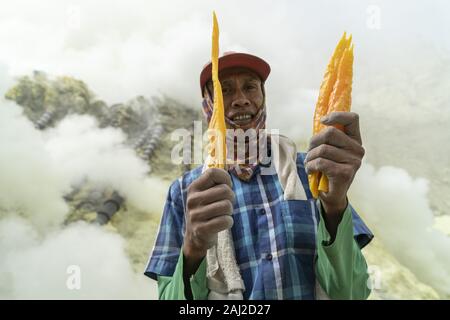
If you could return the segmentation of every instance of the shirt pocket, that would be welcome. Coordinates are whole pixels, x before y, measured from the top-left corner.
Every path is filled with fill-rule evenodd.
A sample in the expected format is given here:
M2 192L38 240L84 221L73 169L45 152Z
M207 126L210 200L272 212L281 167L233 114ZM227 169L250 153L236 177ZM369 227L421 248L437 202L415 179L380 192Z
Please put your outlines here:
M281 200L282 207L282 215L285 226L286 234L289 248L294 250L295 253L306 254L314 254L316 247L316 240L317 222L316 209L312 200Z

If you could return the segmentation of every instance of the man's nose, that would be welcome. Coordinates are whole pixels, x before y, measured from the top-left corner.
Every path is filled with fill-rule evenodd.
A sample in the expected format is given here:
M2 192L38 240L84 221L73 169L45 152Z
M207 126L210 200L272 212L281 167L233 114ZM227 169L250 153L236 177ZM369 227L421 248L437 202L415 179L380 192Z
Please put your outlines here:
M247 107L251 105L250 101L249 100L243 93L241 90L237 90L237 91L233 99L232 106L237 108L240 107Z

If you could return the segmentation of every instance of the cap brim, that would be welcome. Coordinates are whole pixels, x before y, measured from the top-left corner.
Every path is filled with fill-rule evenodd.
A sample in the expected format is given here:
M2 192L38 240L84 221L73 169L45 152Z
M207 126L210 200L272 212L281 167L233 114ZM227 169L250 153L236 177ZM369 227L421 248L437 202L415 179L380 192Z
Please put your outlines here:
M244 53L233 53L231 54L225 55L219 58L219 72L225 69L237 67L240 67L248 69L256 73L261 79L264 83L270 73L270 66L267 62L260 58L256 56ZM206 84L212 77L211 73L212 71L212 64L210 61L203 69L200 75L200 87L203 94L203 89Z

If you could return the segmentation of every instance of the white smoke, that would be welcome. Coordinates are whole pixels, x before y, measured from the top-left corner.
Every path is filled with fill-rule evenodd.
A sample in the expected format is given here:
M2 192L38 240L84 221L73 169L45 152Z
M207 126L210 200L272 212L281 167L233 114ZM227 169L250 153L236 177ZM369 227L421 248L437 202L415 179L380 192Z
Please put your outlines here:
M135 274L124 251L124 239L116 234L107 232L95 226L80 222L57 231L48 233L42 239L37 235L34 228L25 220L14 218L0 220L0 251L2 258L0 265L0 298L7 299L156 299L154 284L144 279L142 275Z
M242 50L256 53L267 59L272 67L272 74L267 83L272 106L283 109L293 91L303 88L317 89L332 49L344 30L353 33L355 44L357 73L362 65L367 64L379 71L393 55L404 55L414 44L420 51L427 47L449 50L450 43L443 30L448 30L448 15L450 8L446 1L425 2L421 1L365 1L349 0L344 2L328 1L279 1L275 4L270 0L232 1L155 1L137 0L111 2L107 0L95 1L42 1L38 4L31 1L21 0L5 3L0 14L0 60L6 63L13 75L29 73L32 69L40 69L52 74L70 74L84 80L103 98L111 102L125 101L130 97L145 93L152 95L162 92L187 103L200 105L200 91L198 87L200 69L210 58L211 14L213 9L217 11L221 33L221 51ZM370 6L379 8L379 28L370 24Z
M92 118L79 116L69 117L54 129L44 132L35 129L21 113L20 108L15 104L2 102L0 111L0 197L0 298L26 299L31 298L81 299L94 298L136 298L147 299L156 298L155 283L143 279L143 275L136 275L124 250L124 240L118 235L81 222L63 228L62 223L69 211L62 197L71 187L88 178L93 183L115 187L136 207L147 212L160 213L165 192L164 185L158 180L146 178L145 164L122 145L124 137L118 130L99 129ZM80 270L81 287L76 290L67 285L71 275L69 266L74 266Z
M422 281L433 286L442 294L450 296L450 255L448 254L450 246L450 238L443 233L433 228L434 218L427 196L428 188L428 181L422 178L414 179L405 170L392 167L383 167L376 170L373 166L365 163L360 169L352 185L350 194L352 205L363 215L364 219L375 234L401 263L406 266Z
M68 182L78 185L88 180L99 187L110 187L122 194L132 206L146 212L160 212L166 192L163 187L167 184L156 178L147 178L148 166L143 160L138 158L134 150L125 146L125 135L121 130L113 128L100 129L95 119L89 116L72 115L63 119L55 128L45 131L44 135L45 143L45 148L54 163L58 164L54 169Z
M45 143L42 137L29 121L22 115L19 107L12 103L2 102L0 106L0 206L0 218L7 213L19 213L28 218L37 228L42 230L58 226L63 220L68 210L62 196L68 190L67 184L61 176L56 173L54 169L56 165L45 150Z

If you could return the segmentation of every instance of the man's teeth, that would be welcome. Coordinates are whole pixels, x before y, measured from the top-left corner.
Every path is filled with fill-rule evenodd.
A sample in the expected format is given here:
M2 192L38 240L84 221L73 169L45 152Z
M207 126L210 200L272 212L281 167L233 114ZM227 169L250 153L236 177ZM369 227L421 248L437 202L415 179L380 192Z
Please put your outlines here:
M233 118L234 121L244 120L248 120L252 118L252 115L248 114L243 114L245 115L239 115Z

